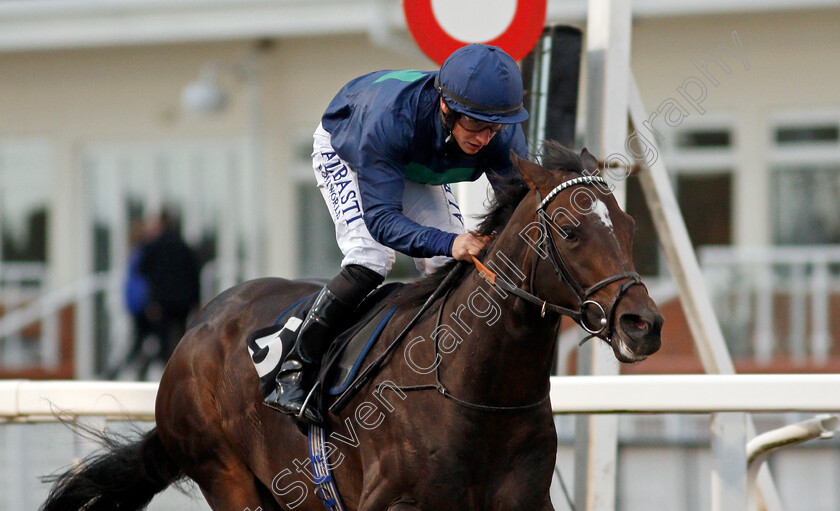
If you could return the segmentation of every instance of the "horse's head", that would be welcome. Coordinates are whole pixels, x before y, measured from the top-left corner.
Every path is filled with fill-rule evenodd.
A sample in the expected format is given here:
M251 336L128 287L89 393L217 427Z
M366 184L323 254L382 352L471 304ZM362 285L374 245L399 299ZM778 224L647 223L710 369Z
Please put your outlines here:
M661 329L664 319L635 271L632 259L633 219L619 208L607 182L598 177L597 160L584 149L580 156L555 143L546 143L542 162L545 167L512 155L515 164L530 189L529 198L519 205L530 209L523 214L537 219L520 232L520 237L535 251L532 287L535 295L561 308L577 311L571 315L584 329L609 343L619 361L628 362L641 361L658 350L661 344Z

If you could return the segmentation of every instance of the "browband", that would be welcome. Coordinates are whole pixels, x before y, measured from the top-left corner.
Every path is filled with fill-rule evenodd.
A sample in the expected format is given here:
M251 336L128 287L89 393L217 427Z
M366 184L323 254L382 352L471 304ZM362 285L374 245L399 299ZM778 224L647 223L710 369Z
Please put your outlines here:
M567 188L580 184L586 184L599 183L608 186L608 183L603 178L596 176L582 176L584 177L575 178L564 182L557 186L550 192L546 196L537 207L537 210L541 210L559 193Z

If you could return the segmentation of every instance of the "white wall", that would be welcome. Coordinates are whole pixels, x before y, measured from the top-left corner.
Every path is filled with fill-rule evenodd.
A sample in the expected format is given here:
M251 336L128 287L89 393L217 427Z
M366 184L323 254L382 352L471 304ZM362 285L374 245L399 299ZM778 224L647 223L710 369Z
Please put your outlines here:
M49 141L55 150L56 172L49 251L56 284L61 285L77 280L84 266L78 245L84 197L80 153L87 144L106 142L159 141L188 138L242 137L246 133L248 118L246 90L240 68L252 46L247 42L27 52L0 54L0 138L37 138ZM294 218L296 211L289 170L293 162L292 149L310 136L324 107L342 84L359 73L381 67L434 67L418 52L411 58L374 47L364 37L332 37L309 40L284 40L260 53L258 60L263 109L262 122L264 129L264 196L253 199L263 204L265 274L290 276L295 274ZM218 63L221 84L231 92L228 109L214 116L200 117L182 112L178 101L182 86L196 79L203 64L210 62Z
M761 244L769 242L771 213L775 205L769 203L770 186L766 158L770 136L767 118L774 112L791 109L818 110L840 107L840 96L836 93L840 75L837 53L840 48L840 9L721 15L675 18L640 19L633 24L632 66L648 110L652 111L669 98L683 99L676 90L688 77L702 76L691 62L692 57L702 62L715 50L733 70L728 74L711 65L720 83L719 87L708 86L708 95L701 105L708 115L729 114L736 118L736 142L739 146L738 168L735 174L734 241L740 244ZM718 48L722 44L734 50L732 31L737 33L749 62L748 70L737 60ZM690 116L701 116L696 110L689 108ZM665 126L662 133L667 137L669 132Z
M83 194L79 173L79 151L85 144L104 141L165 140L183 137L241 137L247 130L247 107L244 86L234 70L252 46L247 41L4 53L0 55L0 138L31 137L48 139L54 146L57 168L51 230L50 253L57 284L77 280L82 267L77 246ZM781 109L840 107L836 86L840 79L836 53L840 45L840 9L667 18L642 18L633 23L632 65L649 111L669 98L682 99L676 90L686 78L700 74L690 61L694 58L702 60L723 45L734 48L732 32L736 31L749 61L749 71L729 55L724 60L732 66L731 74L717 73L721 85L709 88L703 106L707 115L730 114L736 116L739 150L736 176L735 239L737 243L761 243L768 240L770 211L765 157L768 141L767 116ZM326 36L280 40L259 57L263 111L265 169L262 208L264 274L295 275L294 217L296 210L290 168L297 163L291 151L309 136L330 98L345 81L359 74L381 68L435 68L434 64L416 51L408 53L372 44L365 36ZM181 114L178 102L181 87L196 78L203 63L218 61L223 83L233 92L228 110L213 118L199 119ZM669 132L660 119L657 125L667 138Z

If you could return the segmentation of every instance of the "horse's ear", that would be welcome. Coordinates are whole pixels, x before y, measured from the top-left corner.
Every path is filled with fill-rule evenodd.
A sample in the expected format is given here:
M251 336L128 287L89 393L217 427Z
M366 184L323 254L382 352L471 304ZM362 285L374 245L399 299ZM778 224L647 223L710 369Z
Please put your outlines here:
M599 169L597 159L584 147L580 153L580 157L583 164L584 169L588 170L592 174L598 173Z
M548 139L543 142L543 153L542 162L545 168L553 170L563 170L578 173L583 170L581 159L578 154L555 140Z
M528 160L521 158L511 148L510 153L511 161L518 170L523 179L530 189L535 189L539 184L543 184L547 179L547 171L540 166Z

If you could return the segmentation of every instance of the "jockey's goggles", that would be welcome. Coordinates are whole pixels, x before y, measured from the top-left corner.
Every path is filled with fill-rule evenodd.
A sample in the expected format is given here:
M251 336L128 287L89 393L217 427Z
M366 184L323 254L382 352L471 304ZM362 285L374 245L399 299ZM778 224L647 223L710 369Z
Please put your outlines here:
M474 133L481 133L488 129L492 135L507 128L508 124L492 123L476 119L464 114L459 116L456 122L466 131Z

